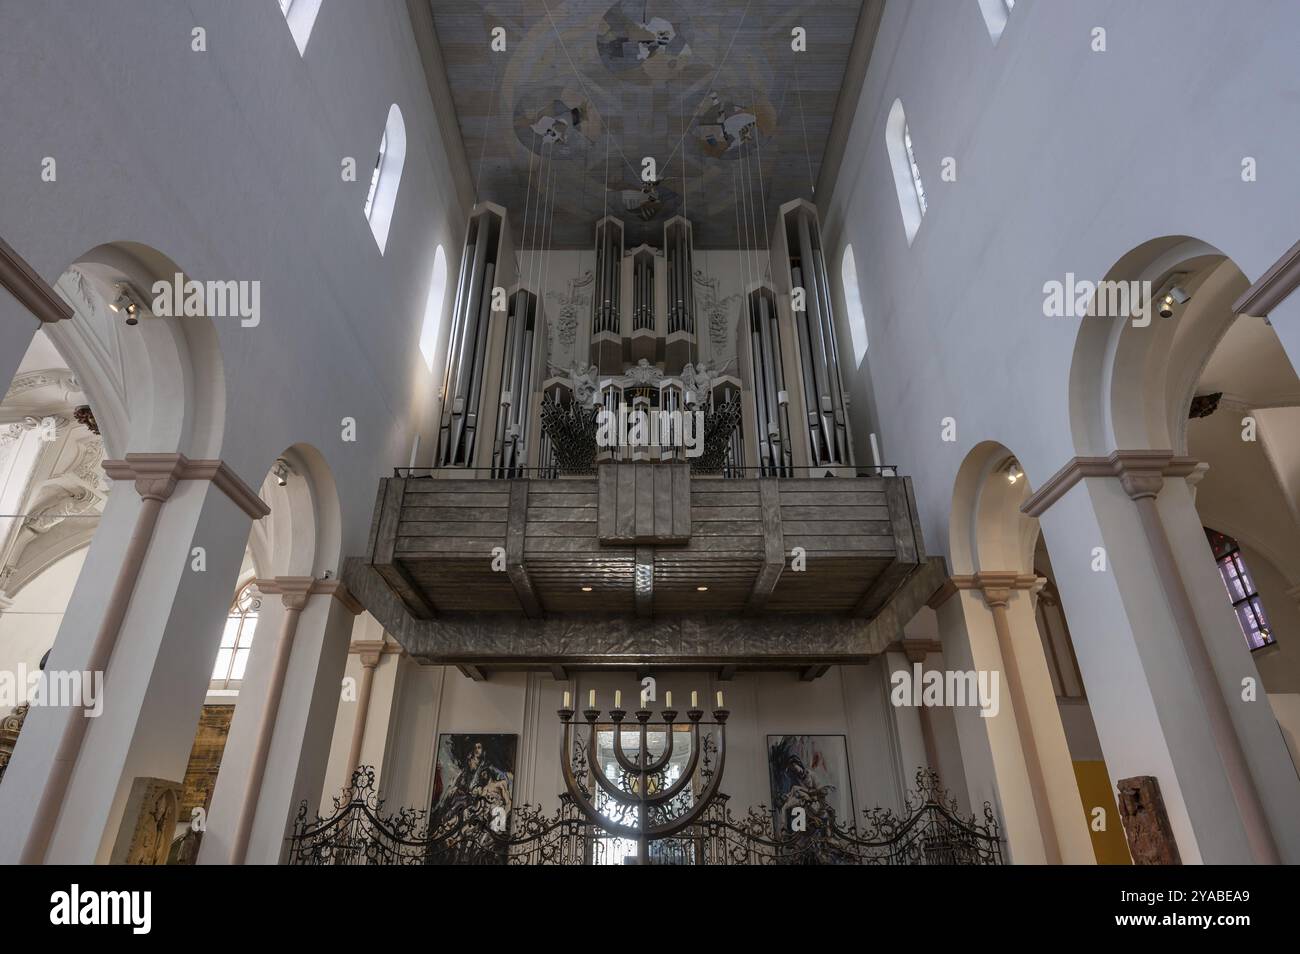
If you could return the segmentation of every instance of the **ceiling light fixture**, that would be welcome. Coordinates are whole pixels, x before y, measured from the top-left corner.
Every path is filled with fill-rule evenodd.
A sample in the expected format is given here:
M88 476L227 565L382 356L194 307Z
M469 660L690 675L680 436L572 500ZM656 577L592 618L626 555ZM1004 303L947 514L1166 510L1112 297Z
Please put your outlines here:
M593 588L590 586L582 586L581 589L582 592L592 592Z
M132 326L138 324L140 305L129 285L123 282L115 284L114 288L117 293L114 299L109 303L109 307L114 313L125 314L125 323Z
M708 586L702 586L697 586L697 591L701 592L705 592L709 589Z

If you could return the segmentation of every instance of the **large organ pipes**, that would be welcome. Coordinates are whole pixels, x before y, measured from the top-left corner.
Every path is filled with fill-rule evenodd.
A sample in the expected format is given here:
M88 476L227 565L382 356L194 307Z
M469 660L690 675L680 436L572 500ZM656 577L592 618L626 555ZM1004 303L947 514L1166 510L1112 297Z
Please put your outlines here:
M498 422L493 457L493 476L508 478L518 476L518 469L526 466L529 426L533 411L532 400L535 330L535 295L520 288L512 298L505 339L499 401Z
M845 400L840 375L833 303L825 268L820 231L815 207L805 200L795 200L781 207L782 226L774 238L773 257L785 263L781 270L790 283L791 318L799 367L796 373L800 382L804 423L807 430L808 464L815 466L848 467L852 465Z
M654 254L643 247L635 252L632 259L633 265L633 331L650 330L655 329L653 270Z
M787 476L791 474L792 454L789 438L789 425L778 319L769 290L761 288L750 294L747 319L749 331L750 361L754 399L760 471L765 476Z
M507 281L510 270L509 238L504 209L489 203L482 203L474 208L468 223L453 311L437 460L441 466L474 467L476 462L476 443L483 427L491 428L491 411L486 421L481 416L484 402L493 400L484 393L490 369L488 352L495 284ZM485 436L484 459L491 449L492 434Z

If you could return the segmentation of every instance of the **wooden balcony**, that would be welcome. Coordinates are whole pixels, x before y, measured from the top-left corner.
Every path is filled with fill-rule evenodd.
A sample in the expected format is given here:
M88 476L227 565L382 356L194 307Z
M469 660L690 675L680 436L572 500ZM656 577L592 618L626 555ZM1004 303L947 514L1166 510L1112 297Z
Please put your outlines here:
M942 561L926 561L908 477L722 479L691 476L684 463L603 464L594 478L500 480L397 476L382 481L367 556L349 561L344 574L351 589L412 654L436 662L472 656L492 666L607 662L626 657L655 662L649 643L664 643L673 663L683 665L704 654L721 665L746 665L745 641L770 641L764 655L783 666L869 657L897 637L900 627L943 581ZM868 628L904 589L908 615ZM724 630L731 634L730 646L712 645Z

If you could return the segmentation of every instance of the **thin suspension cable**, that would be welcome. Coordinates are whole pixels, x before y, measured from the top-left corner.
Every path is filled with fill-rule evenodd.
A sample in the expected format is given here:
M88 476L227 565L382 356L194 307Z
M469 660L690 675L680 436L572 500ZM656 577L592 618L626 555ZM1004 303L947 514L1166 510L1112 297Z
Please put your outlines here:
M804 110L798 74L797 53L794 65L795 89L799 104L799 111L803 135L804 147L810 183L810 194L815 197L815 182L812 170Z
M529 160L529 175L526 187L525 215L521 235L521 247L515 250L516 268L517 273L523 274L523 245L527 245L528 223L531 205L532 170L537 134L534 129L533 134L533 144L529 148L530 155Z
M485 120L479 163L476 175L474 196L476 205L480 199L480 192L482 169L485 157L486 147L490 131ZM489 113L489 118L496 119L499 106L499 92L500 82L505 69L501 68L494 68L494 79L492 99L492 106Z
M754 98L751 108L754 113L754 139L759 179L759 200L762 208L763 222L764 247L767 257L765 272L767 280L771 280L770 244L771 240L767 216L767 209L768 199L765 189L762 166L761 153L760 130L758 125L757 96L756 88L751 82L751 94Z
M708 88L712 90L719 74L726 62L736 38L743 26L752 0L748 0L736 29L733 33L723 56L710 79ZM680 148L686 136L688 129L683 134L670 154L665 164L669 165L675 156L678 148ZM698 107L692 119L692 125L697 121L699 113Z
M574 75L585 93L593 109L595 108L595 100L582 75L578 70L557 27L546 0L542 0L549 22ZM639 177L636 167L627 158L619 144L615 143L615 147L635 177ZM602 112L601 119L607 137L611 136L610 128Z

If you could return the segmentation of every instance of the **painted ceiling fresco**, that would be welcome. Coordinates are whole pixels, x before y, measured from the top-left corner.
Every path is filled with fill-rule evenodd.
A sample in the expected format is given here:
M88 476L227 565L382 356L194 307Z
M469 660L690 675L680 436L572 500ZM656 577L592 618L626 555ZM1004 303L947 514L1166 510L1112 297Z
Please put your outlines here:
M780 203L813 194L862 0L824 0L803 4L768 0L430 0L477 198L496 202L509 209L517 245L583 249L592 245L595 221L606 213L619 216L627 226L627 245L660 244L664 220L681 213L695 222L697 246L726 248L763 242ZM795 53L791 47L793 28L806 30L807 52ZM490 47L494 28L505 28L505 52ZM646 157L654 159L656 180L643 180Z

